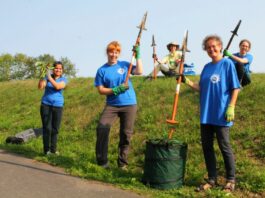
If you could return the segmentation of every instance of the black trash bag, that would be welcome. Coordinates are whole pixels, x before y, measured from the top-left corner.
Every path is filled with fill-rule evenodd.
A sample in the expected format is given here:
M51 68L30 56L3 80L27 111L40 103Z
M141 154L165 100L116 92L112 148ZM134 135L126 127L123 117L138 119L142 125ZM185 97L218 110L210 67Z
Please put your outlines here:
M10 136L6 138L6 143L9 144L7 143L14 144L20 144L24 143L24 140L21 138L19 138L14 136Z

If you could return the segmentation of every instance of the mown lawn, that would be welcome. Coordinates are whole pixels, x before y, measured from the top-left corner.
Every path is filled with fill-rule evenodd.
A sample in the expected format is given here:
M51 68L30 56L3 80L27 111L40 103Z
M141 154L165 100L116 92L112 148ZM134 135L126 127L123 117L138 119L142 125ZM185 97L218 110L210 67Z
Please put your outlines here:
M125 172L118 169L116 165L118 142L119 137L118 133L119 123L115 123L111 131L109 149L110 170L104 170L96 165L95 156L95 132L98 119L104 105L105 97L99 95L94 87L92 78L81 78L71 79L65 93L65 104L63 121L59 137L58 148L60 152L60 157L51 156L47 157L42 155L42 141L40 137L22 145L5 145L5 138L29 128L39 128L41 124L39 108L42 91L37 90L37 80L0 82L0 148L23 154L28 157L62 167L69 173L83 178L111 183L122 188L131 190L145 196L154 197L265 197L265 168L264 164L265 154L265 102L265 74L252 74L253 83L240 92L237 105L235 125L231 129L231 141L236 156L237 188L233 194L228 195L223 192L219 188L205 193L194 193L194 188L201 183L206 175L199 134L199 95L184 85L181 86L178 111L176 119L179 123L176 128L172 138L188 143L188 154L186 164L185 185L179 189L165 190L158 190L147 187L140 182L143 174L145 144L146 140L154 138L166 138L169 128L166 119L171 117L176 81L172 78L159 78L155 81L143 81L143 77L133 77L133 81L138 100L138 111L129 159L130 161L129 171ZM218 148L216 146L220 178L219 181L222 185L224 181L224 165ZM192 80L199 80L196 75Z

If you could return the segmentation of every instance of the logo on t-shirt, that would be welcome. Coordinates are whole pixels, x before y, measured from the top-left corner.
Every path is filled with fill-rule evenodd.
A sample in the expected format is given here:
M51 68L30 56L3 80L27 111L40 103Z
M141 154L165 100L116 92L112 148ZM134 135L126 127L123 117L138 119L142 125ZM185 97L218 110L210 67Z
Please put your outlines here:
M125 72L126 71L122 68L119 68L117 72L120 74L124 74Z
M220 76L217 74L213 74L210 78L211 82L214 83L218 83L220 80Z

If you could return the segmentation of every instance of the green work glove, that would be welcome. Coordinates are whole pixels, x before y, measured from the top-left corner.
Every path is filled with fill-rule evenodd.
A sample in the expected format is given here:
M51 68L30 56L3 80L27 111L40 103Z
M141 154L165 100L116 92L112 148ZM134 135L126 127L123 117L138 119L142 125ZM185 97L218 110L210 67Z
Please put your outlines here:
M225 116L227 121L229 122L234 120L234 115L235 117L234 112L234 108L236 107L232 105L228 105L228 108L227 108Z
M137 45L133 47L133 51L135 52L135 56L136 60L140 59L140 47L141 46Z
M113 88L112 89L114 95L116 96L120 94L125 92L125 91L129 89L129 86L125 84L122 84Z
M230 57L233 55L233 54L228 51L229 50L224 50L224 55Z

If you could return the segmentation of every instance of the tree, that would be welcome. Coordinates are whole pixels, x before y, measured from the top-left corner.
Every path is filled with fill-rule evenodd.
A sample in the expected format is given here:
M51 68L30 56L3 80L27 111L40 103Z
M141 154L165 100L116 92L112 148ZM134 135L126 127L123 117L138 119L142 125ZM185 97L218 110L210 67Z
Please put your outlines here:
M0 56L0 81L7 81L11 79L11 69L10 71L11 66L13 63L13 59L12 55L8 54L4 54Z
M51 64L49 65L53 66L52 65L55 61L55 60L54 56L47 54L41 55L37 57L30 57L24 54L20 53L17 54L13 56L9 54L2 54L0 57L0 81L6 81L14 79L20 80L24 79L39 78L40 76L40 67L36 66L36 62L41 62L45 65ZM76 72L75 65L66 57L61 57L60 61L63 63L64 67L64 74L68 77L76 77Z

